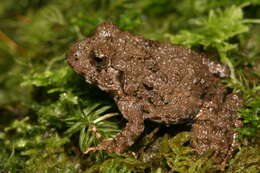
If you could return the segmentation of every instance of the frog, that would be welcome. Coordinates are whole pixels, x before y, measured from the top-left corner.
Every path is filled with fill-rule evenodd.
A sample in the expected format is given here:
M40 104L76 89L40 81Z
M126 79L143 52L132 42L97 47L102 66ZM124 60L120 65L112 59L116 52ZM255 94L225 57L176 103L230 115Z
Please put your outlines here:
M237 134L236 129L242 126L242 121L239 119L237 110L243 105L242 100L239 95L231 92L221 81L222 78L228 78L230 74L228 66L221 63L204 53L199 52L186 47L169 43L152 40L121 30L112 22L105 22L98 26L92 35L82 40L77 41L70 46L67 55L67 61L74 71L85 78L86 82L93 85L110 94L123 117L127 120L125 127L112 139L103 140L99 146L86 148L86 153L95 150L102 150L119 154L125 152L128 148L134 144L137 139L144 131L144 121L148 120L166 124L166 125L191 123L191 129L192 139L190 144L196 153L200 155L210 151L214 151L215 157L218 162L222 162L229 159L236 149Z

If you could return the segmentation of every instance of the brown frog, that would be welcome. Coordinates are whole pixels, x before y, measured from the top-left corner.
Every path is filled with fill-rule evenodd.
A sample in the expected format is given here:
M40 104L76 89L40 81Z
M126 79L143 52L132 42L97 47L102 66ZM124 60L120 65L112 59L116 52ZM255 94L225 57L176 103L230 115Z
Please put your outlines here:
M121 153L134 143L135 139L144 131L144 120L147 119L168 124L193 122L192 129L192 145L197 153L201 154L211 150L215 151L215 155L218 161L221 162L230 158L235 147L235 141L236 137L235 128L241 126L241 122L236 115L236 111L242 104L241 99L235 94L228 94L226 89L220 81L220 78L229 76L228 68L224 65L212 60L204 54L196 52L188 48L167 43L163 43L146 39L141 36L134 35L130 33L121 31L112 22L105 22L97 28L94 35L83 40L78 41L71 46L68 53L68 62L76 72L84 76L87 82L97 85L101 89L111 94L124 118L128 121L125 128L114 139L103 141L99 146L90 148L86 151L95 150L105 150L111 152Z

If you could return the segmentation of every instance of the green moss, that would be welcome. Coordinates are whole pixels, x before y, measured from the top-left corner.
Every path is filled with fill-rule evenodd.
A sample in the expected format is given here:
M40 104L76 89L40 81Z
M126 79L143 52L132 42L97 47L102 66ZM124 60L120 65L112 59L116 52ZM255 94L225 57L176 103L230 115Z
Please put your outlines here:
M259 94L260 90L259 81L260 72L259 68L260 46L259 32L260 4L258 0L217 1L205 0L185 0L181 1L173 0L141 0L137 1L121 0L64 0L45 1L39 0L9 0L1 3L0 10L0 126L0 172L130 172L153 172L157 173L173 171L180 172L216 172L220 169L224 172L257 172L259 168L259 120ZM146 131L135 146L131 147L131 152L122 155L108 154L104 152L93 152L87 155L82 153L87 147L98 145L102 139L114 136L121 128L123 124L123 119L118 113L112 100L104 93L87 83L70 69L66 62L66 52L70 44L75 40L82 39L91 34L98 25L104 21L113 21L122 29L153 39L180 44L211 54L228 65L232 73L230 78L222 81L225 85L243 97L245 105L240 111L240 115L244 122L244 128L238 129L240 136L241 144L237 153L224 169L221 165L216 165L211 159L211 152L201 156L194 154L192 148L186 145L190 140L190 132L183 131L172 137L167 131L160 132L160 126L153 131L154 125L147 123Z

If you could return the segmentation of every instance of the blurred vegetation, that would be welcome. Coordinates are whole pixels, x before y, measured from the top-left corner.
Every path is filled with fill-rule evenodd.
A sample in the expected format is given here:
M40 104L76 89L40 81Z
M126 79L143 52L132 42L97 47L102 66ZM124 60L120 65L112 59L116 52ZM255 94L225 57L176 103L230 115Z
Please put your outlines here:
M170 171L175 172L244 172L252 173L260 171L260 95L260 87L259 83L260 71L260 0L254 0L181 0L65 0L3 0L0 7L0 173L9 172L88 172L117 173L148 172L161 173ZM180 133L173 134L162 125L155 124L148 122L144 133L138 142L126 154L116 155L100 151L82 154L87 147L96 145L103 139L112 137L121 129L125 122L118 112L113 102L106 93L101 92L95 87L85 83L84 79L73 72L66 62L66 52L70 44L91 34L97 26L105 21L113 21L122 29L156 40L181 44L212 55L228 65L232 73L230 78L222 81L230 88L243 97L245 105L240 111L240 115L244 122L244 128L238 129L240 143L239 150L227 165L217 165L212 161L210 152L200 157L194 154L191 147L184 145L191 140L188 128L170 127Z

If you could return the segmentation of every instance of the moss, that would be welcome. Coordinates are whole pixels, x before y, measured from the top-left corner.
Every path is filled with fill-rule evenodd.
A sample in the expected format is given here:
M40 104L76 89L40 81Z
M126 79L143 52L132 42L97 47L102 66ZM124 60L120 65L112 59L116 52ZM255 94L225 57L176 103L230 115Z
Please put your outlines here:
M0 172L149 172L167 172L171 171L182 172L257 172L259 168L259 109L259 59L260 55L259 46L260 3L256 0L219 1L203 0L185 0L181 1L173 0L142 0L138 1L118 0L64 0L45 1L39 0L9 0L1 3L0 12L0 116ZM86 155L82 153L86 147L96 145L103 139L114 136L120 129L124 123L113 102L107 95L93 86L86 84L84 80L73 72L66 63L66 52L70 44L75 40L82 39L91 34L96 27L104 21L113 21L122 29L153 39L180 44L211 54L228 65L232 73L231 78L222 81L228 87L243 97L245 105L240 111L240 115L244 122L244 127L239 130L241 144L237 153L225 167L213 163L211 159L211 152L201 156L194 154L192 148L187 144L190 140L189 132L182 130L174 136L168 131L163 131L159 126L154 130L154 124L147 123L146 132L140 138L140 142L124 155L116 155L103 152L95 152Z

